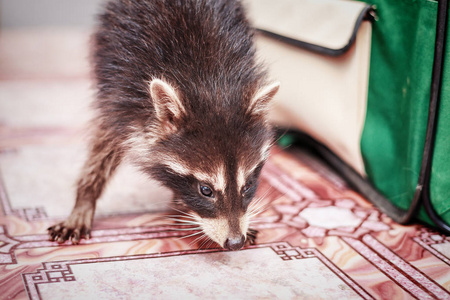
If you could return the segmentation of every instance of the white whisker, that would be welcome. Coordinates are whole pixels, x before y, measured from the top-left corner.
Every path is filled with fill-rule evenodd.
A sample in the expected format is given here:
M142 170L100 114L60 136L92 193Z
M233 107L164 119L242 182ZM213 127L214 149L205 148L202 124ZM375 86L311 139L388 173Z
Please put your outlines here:
M271 189L267 189L264 193L264 194L256 198L250 203L249 208L250 210L256 206L261 203L261 201L265 200L269 193L270 191L271 193L273 188Z
M197 217L197 216L191 213L186 212L173 207L172 208L172 209L182 214L183 215L196 219Z
M202 235L198 237L193 241L190 243L189 242L189 246L191 246L199 241L203 238L208 238L203 232L199 232L203 234Z
M263 195L259 196L256 201L251 202L256 204L260 202L261 200L266 198L269 194L270 193L274 192L275 191L274 187L270 186L270 188L265 191Z
M248 216L253 216L262 213L262 212L267 210L270 205L269 203L261 203L257 206L253 207L252 206L249 210Z
M196 220L196 218L184 215L166 215L166 217L173 218L184 218L192 220Z
M199 232L196 232L192 234L185 236L179 237L179 239L183 239L195 236L201 234L205 235L204 234L202 231L197 231Z
M197 225L199 224L191 224L187 223L185 224L172 224L168 225L168 226L180 228L185 228L187 226L194 226L196 227L195 228L199 228L201 227ZM193 228L194 228L194 227L191 227Z
M273 200L268 203L266 203L256 206L251 207L249 206L248 216L249 220L249 224L253 224L257 223L256 220L251 220L253 219L257 216L263 213L269 209L272 203L276 201L282 197L286 195L286 193L284 193L280 195L280 196Z
M192 228L176 228L173 230L180 231L192 231L201 230L201 228L199 227L196 227Z
M201 225L201 223L195 221L185 220L181 219L169 218L169 220L186 224L190 224ZM176 225L175 223L174 225Z
M205 235L205 241L202 242L202 243L199 247L200 250L205 244L209 242L209 246L210 245L212 241L211 240L208 236ZM208 246L204 247L207 248L208 248Z
M278 199L284 196L286 193L283 194L268 203L263 203L263 200L275 191L276 190L272 187L265 191L263 195L257 198L249 205L248 212L249 224L253 224L256 222L253 219L257 216L263 213L269 209L271 204Z
M212 239L209 239L209 243L204 247L206 248L210 248L211 246L214 242Z

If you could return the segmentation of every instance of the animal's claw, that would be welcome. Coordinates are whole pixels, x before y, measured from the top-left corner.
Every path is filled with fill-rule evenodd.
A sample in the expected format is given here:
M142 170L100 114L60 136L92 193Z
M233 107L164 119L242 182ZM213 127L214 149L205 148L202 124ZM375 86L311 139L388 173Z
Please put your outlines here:
M247 240L248 240L250 245L254 245L256 243L256 239L257 237L258 231L254 229L248 229L247 234Z
M65 241L69 241L74 245L78 244L82 238L89 239L91 230L84 226L74 228L64 225L64 223L60 223L55 225L48 228L49 238L50 241L55 241L61 244L67 242Z

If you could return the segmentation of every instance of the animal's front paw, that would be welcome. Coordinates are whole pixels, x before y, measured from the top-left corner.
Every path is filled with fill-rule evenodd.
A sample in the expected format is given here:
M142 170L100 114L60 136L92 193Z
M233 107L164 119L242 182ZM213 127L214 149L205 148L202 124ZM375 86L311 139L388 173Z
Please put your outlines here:
M89 239L91 231L91 227L94 210L87 207L83 207L81 208L75 208L67 220L61 223L55 225L48 228L49 238L51 241L55 241L59 243L63 243L70 240L74 244L78 244L82 238Z
M256 243L256 239L257 237L258 231L253 229L248 229L247 234L247 239L250 245L254 245Z
M55 241L59 243L63 243L67 241L71 241L73 245L74 244L79 244L81 238L90 239L90 228L87 228L85 225L74 227L67 225L67 221L55 225L48 228L49 238L51 241Z

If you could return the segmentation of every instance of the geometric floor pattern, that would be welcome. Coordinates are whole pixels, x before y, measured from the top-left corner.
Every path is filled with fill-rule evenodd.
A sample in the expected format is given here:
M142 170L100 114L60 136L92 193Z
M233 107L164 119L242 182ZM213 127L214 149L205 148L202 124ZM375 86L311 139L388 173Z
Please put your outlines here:
M77 245L59 244L48 240L46 228L67 216L73 205L74 183L85 154L84 148L83 125L89 116L87 108L91 94L86 66L73 63L84 50L86 38L85 33L39 33L19 31L3 33L0 56L0 299L331 299L450 299L450 238L422 225L403 226L395 223L345 184L339 177L309 154L293 149L274 148L263 170L257 196L261 198L262 212L253 219L251 227L259 231L256 244L235 252L224 251L211 244L196 240L194 233L166 218L171 196L170 192L143 177L130 166L122 166L98 203L92 238ZM36 58L32 54L40 51L32 48L45 46L48 51ZM66 53L67 57L59 57L54 53ZM71 59L71 66L60 64Z

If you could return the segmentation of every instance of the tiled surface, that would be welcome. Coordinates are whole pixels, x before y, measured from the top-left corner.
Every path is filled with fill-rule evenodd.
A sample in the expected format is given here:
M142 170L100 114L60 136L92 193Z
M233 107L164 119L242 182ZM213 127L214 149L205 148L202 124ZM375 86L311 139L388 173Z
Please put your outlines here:
M335 175L305 153L287 151L275 148L263 172L259 192L266 210L256 217L252 227L259 231L257 244L236 252L226 252L203 240L197 241L193 231L180 231L178 226L165 218L170 192L146 180L129 166L123 166L99 203L91 239L76 246L58 244L47 240L46 228L68 215L73 204L74 182L84 157L83 129L89 117L88 103L92 93L89 89L89 74L81 53L86 53L88 37L84 33L47 31L43 33L18 31L0 35L0 199L2 209L0 219L0 299L151 299L265 298L272 299L450 299L450 238L420 226L401 226L396 224L351 190ZM64 57L69 52L78 57L66 65ZM60 48L68 43L69 49ZM21 60L20 51L26 56Z

